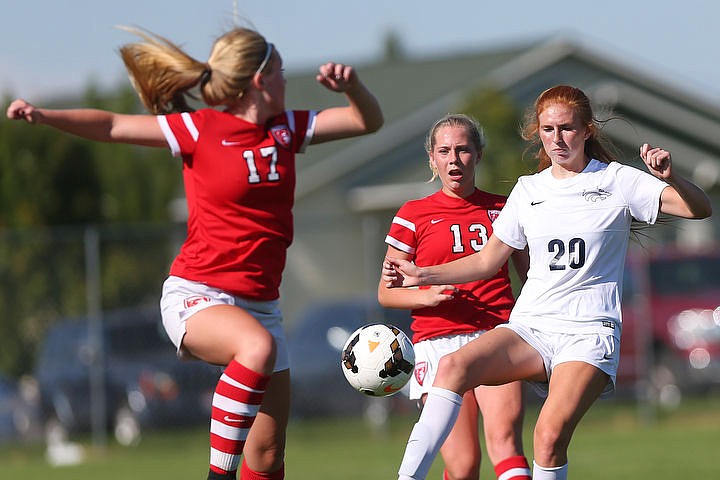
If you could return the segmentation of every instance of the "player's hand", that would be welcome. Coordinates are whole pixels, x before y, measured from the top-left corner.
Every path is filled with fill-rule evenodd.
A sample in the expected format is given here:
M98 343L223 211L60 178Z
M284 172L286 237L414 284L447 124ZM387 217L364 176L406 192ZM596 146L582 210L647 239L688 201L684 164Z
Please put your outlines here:
M383 263L382 274L382 278L388 288L415 286L420 285L420 281L419 276L420 272L420 268L413 263L403 259L398 259L386 257Z
M458 291L457 287L450 285L427 285L418 287L424 294L424 300L422 303L429 307L434 307L443 302L454 299L455 295Z
M15 99L8 107L6 113L8 119L15 120L24 120L31 124L36 123L38 115L37 108L33 105L21 99Z
M337 92L345 92L355 87L359 82L357 74L355 70L352 66L338 63L329 62L319 66L319 72L316 78L319 83L331 90Z
M669 179L672 175L672 161L670 152L658 147L653 147L645 142L640 148L640 156L651 174L661 179Z

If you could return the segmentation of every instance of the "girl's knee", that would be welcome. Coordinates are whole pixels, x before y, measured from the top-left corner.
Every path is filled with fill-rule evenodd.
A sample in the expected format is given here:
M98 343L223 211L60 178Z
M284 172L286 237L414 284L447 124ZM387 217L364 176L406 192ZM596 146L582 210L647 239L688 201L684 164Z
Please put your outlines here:
M541 464L547 465L547 459L565 459L567 455L567 451L570 441L571 435L560 427L549 425L537 424L535 428L533 440L535 459L541 459L546 462Z
M447 480L478 480L480 471L480 459L468 459L470 458L462 460L458 459L445 465L444 478Z
M237 345L235 356L235 360L253 370L263 373L268 374L272 373L275 362L277 351L276 343L272 335L268 331L263 332L252 336L244 337Z
M449 354L444 356L439 360L435 383L433 384L455 391L464 391L469 388L464 388L467 379L466 366L455 354Z
M441 450L441 454L445 465L445 477L449 480L478 480L479 476L481 459L481 453L480 446L477 442L477 435L474 439L466 438L462 440L456 437L450 445L445 444Z
M501 460L506 458L523 454L522 441L521 434L517 434L512 428L503 428L501 429L494 429L489 432L486 430L485 434L487 446L486 446L488 454L493 461Z

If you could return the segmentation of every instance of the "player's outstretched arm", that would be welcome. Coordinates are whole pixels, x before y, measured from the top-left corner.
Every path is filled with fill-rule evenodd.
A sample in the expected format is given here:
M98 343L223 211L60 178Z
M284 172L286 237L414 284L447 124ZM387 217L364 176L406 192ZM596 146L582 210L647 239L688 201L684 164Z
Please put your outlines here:
M423 267L419 267L405 260L387 257L383 263L382 278L388 288L413 286L418 285L439 285L465 283L476 280L486 279L496 274L507 261L514 249L500 241L495 236L491 236L484 248L479 252L445 264Z
M24 120L31 124L43 124L74 135L90 140L160 147L168 145L155 116L151 115L128 115L93 109L47 109L39 108L21 99L16 99L8 106L6 114L10 120Z

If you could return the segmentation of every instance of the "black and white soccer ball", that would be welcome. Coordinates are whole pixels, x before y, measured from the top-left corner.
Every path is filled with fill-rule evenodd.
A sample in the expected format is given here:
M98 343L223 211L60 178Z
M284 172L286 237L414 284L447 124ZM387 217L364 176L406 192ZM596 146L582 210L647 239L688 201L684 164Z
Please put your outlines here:
M343 347L341 359L341 368L349 384L358 391L369 396L382 397L392 395L401 390L410 379L414 369L415 357L412 342L402 330L392 325L386 324L371 324L361 327L351 334Z

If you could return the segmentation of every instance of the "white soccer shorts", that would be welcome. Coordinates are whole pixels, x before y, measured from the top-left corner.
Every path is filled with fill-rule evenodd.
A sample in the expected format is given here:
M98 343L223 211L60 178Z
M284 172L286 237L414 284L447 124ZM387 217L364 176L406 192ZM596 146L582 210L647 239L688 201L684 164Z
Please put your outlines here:
M439 361L442 356L456 351L468 343L479 337L485 330L475 332L437 337L425 340L414 344L415 360L415 367L412 378L409 383L409 398L413 400L419 400L424 394L428 393L434 382Z
M499 324L497 328L507 328L515 332L536 350L542 357L548 379L550 378L554 367L559 364L570 361L580 361L594 366L607 374L610 378L600 397L605 398L610 396L614 393L619 360L620 340L611 333L606 334L592 333L574 334L547 332L516 323ZM548 383L529 382L541 396L546 397L548 390Z
M187 355L182 346L182 340L186 332L186 321L192 315L210 306L222 304L237 306L244 309L262 324L272 335L275 341L277 349L276 361L274 371L278 372L289 368L289 358L286 338L282 325L282 314L280 310L278 300L268 301L252 301L235 296L216 288L197 282L190 281L176 276L169 276L164 283L160 302L163 325L169 337L177 349L178 357L183 358Z

